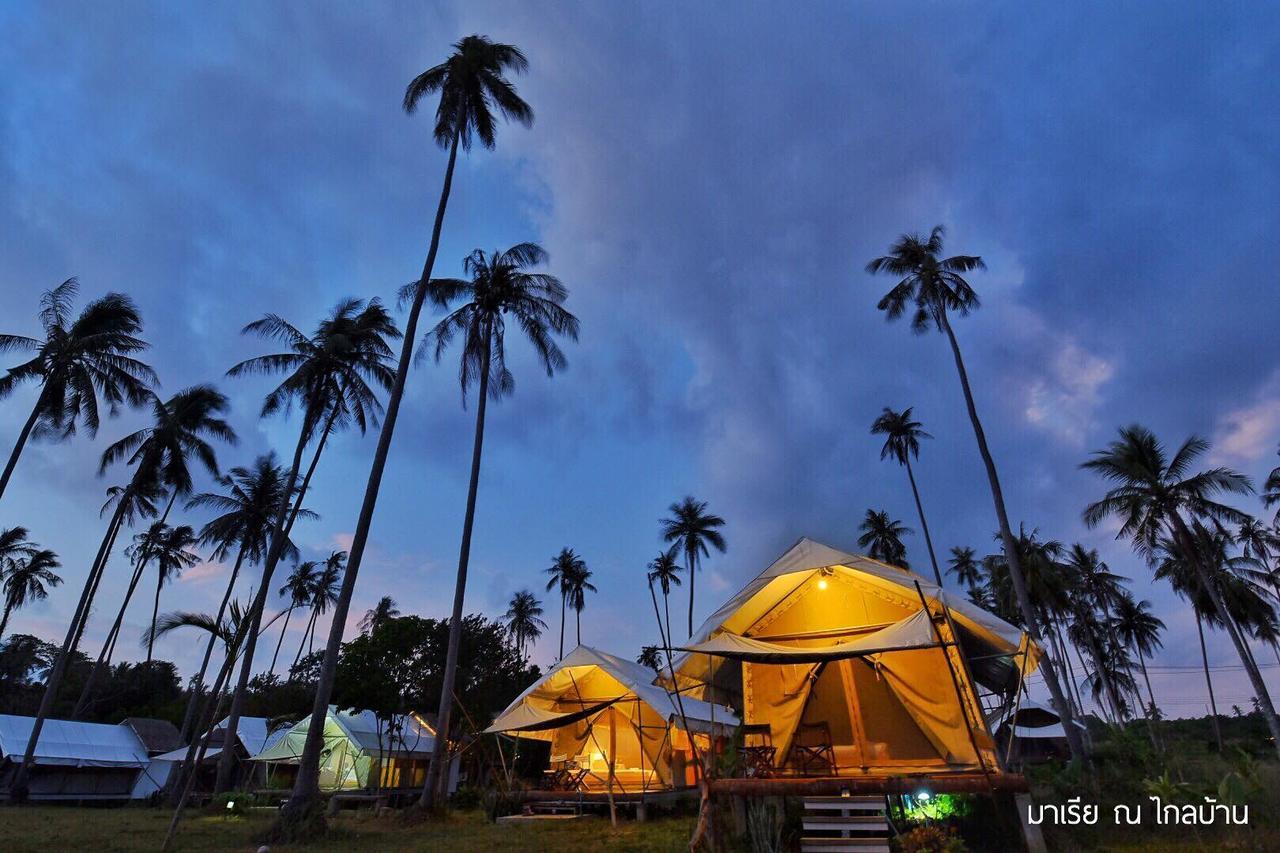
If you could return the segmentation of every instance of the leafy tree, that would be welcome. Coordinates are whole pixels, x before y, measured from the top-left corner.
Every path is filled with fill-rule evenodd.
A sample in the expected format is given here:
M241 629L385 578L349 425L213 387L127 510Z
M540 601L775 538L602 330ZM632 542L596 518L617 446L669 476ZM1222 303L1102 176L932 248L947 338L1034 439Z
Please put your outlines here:
M684 553L690 584L688 619L688 636L693 637L694 592L696 573L701 558L709 555L710 547L724 554L727 547L721 528L725 525L724 519L717 515L709 513L707 502L697 500L692 496L687 496L681 501L671 504L668 509L670 516L660 521L664 541L677 546Z
M533 120L533 111L519 96L504 74L525 71L528 62L518 48L472 34L454 45L454 51L444 62L421 73L406 87L404 110L412 114L427 95L440 92L434 129L434 141L450 150L443 185L433 225L430 244L419 282L425 284L431 282L459 147L469 150L474 136L487 148L495 146L495 112L528 126ZM320 753L323 747L322 728L333 686L344 625L362 560L411 362L419 319L428 294L427 286L415 289L405 326L405 334L383 424L352 541L351 553L337 604L312 711L312 722L290 799L271 835L284 840L306 833L313 822L324 823L317 810Z
M886 511L868 509L859 528L862 534L857 540L860 547L868 549L868 555L876 560L905 569L911 568L905 557L906 549L901 537L914 532L899 521L890 518Z
M106 401L110 415L117 414L122 403L140 406L147 402L150 388L159 382L152 368L133 357L149 346L137 336L142 331L142 317L129 297L114 292L88 304L73 322L70 315L80 286L74 277L41 296L39 315L44 338L0 334L0 353L23 350L34 354L31 359L8 370L0 380L0 400L10 395L20 383L35 381L42 389L21 431L0 478L0 498L4 493L27 441L33 435L60 441L74 434L79 424L84 426L92 438L100 424L99 395Z
M919 458L919 439L931 438L930 434L924 431L921 424L913 419L913 408L909 407L898 413L885 406L882 413L874 422L871 429L872 434L881 434L887 436L880 455L881 460L891 457L906 469L936 581L940 587L943 582L911 464L912 457Z

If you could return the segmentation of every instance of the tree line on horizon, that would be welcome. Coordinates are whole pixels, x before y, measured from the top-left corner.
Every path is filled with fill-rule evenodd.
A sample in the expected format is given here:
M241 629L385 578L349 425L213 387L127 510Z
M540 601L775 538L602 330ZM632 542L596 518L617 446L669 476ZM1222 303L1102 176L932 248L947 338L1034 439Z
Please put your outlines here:
M102 506L105 528L63 639L47 670L33 734L11 789L21 798L42 725L57 702L121 532L136 531L126 553L133 570L117 617L82 687L75 714L85 713L115 654L125 610L150 569L155 585L146 644L149 662L157 638L172 630L198 628L208 634L181 728L192 744L172 786L171 843L204 748L196 737L225 712L233 730L250 692L257 641L276 621L282 621L269 675L295 609L306 615L295 663L317 657L308 736L293 791L272 833L280 841L303 837L323 826L318 785L324 715L335 694L345 629L411 367L430 358L439 363L455 342L463 405L474 402L475 423L467 494L436 716L439 732L451 732L488 405L512 394L515 380L506 362L506 330L524 338L549 378L568 366L559 340L577 340L579 320L564 307L569 289L545 271L547 253L532 241L466 256L459 280L432 277L459 153L495 148L498 118L531 127L534 113L508 78L529 66L520 49L475 35L460 40L446 59L411 80L403 96L408 115L437 95L432 138L448 155L422 274L396 294L406 310L402 328L378 298L345 298L308 333L270 313L243 328L278 348L230 367L227 377L277 376L259 414L290 417L299 429L283 464L273 451L223 474L218 450L236 445L227 397L212 384L199 384L161 399L158 374L140 358L147 349L141 314L129 297L113 292L74 312L78 283L72 278L42 296L40 337L0 334L0 352L31 355L0 379L0 399L27 383L40 389L0 478L0 504L29 439L62 440L99 430L103 405L110 417L128 406L145 411L148 424L113 443L102 453L98 473L124 471ZM1093 552L1013 529L952 320L978 309L980 300L966 276L985 267L980 256L945 256L941 225L925 235L904 234L866 270L898 279L877 305L889 320L908 318L915 333L938 331L949 345L995 510L999 550L979 560L971 548L953 548L950 567L974 600L1021 626L1046 653L1041 670L1075 758L1086 760L1073 719L1082 712L1067 651L1073 645L1096 697L1119 720L1143 705L1132 673L1158 645L1159 622ZM1276 531L1221 500L1253 490L1247 477L1224 468L1196 468L1208 444L1189 438L1171 455L1152 432L1135 424L1083 464L1106 482L1107 492L1083 512L1090 527L1114 517L1138 554L1194 608L1198 621L1227 632L1251 681L1260 711L1280 748L1280 723L1248 641L1276 644ZM378 434L350 546L322 561L300 563L291 538L295 523L316 518L303 504L329 440L347 429ZM672 504L658 531L665 547L644 570L669 665L672 642L670 588L688 580L687 632L693 635L695 580L701 559L726 549L722 519L691 495ZM27 527L0 532L5 605L0 631L12 613L60 583L58 555L30 540ZM217 614L159 613L162 589L198 560L196 547L233 566ZM886 437L882 455L906 469L936 582L943 581L913 467L924 432L911 410L885 409L871 430ZM570 608L579 616L594 585L584 559L567 546L552 560L545 591L560 594L560 656ZM904 525L878 510L867 510L858 542L878 559L905 567ZM503 618L521 655L546 627L536 595L521 589ZM432 810L443 787L448 738L440 736L418 807ZM174 509L218 513L200 528L170 523ZM256 567L252 598L235 601L234 586L248 567ZM216 788L225 791L231 782L231 751L219 763ZM1280 501L1279 467L1266 481L1264 502ZM418 330L427 304L443 316L423 335ZM281 560L296 562L282 588L274 585ZM197 493L194 479L202 473L215 481L218 490ZM331 613L329 630L316 647L317 618ZM272 593L285 597L286 606L266 620ZM381 602L386 620L395 602Z

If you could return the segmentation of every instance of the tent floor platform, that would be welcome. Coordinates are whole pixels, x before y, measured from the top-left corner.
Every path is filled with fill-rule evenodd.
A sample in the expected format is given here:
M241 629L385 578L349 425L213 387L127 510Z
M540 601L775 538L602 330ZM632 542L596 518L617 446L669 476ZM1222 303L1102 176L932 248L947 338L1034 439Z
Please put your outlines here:
M927 774L820 777L727 778L712 781L711 788L714 794L757 796L827 796L892 795L911 794L925 788L932 793L1025 793L1030 789L1024 775L1009 773L952 772Z
M518 801L527 803L608 804L609 796L608 791L570 791L536 790L531 789L525 791L518 796ZM699 796L699 790L694 787L680 789L642 792L626 792L615 790L612 797L615 804L632 804L642 802L654 804L668 804L688 800L696 800Z

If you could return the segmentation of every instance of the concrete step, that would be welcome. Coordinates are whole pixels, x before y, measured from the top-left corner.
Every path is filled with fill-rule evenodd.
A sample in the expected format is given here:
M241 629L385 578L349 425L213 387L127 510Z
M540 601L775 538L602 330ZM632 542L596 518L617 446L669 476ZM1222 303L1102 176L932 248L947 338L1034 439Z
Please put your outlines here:
M801 838L800 853L890 853L890 848L887 839L877 838L858 839L854 838L806 838Z
M888 822L881 816L852 817L832 816L803 816L802 821L803 829L807 831L843 831L876 832L883 834L888 832Z
M810 812L819 811L827 811L871 813L881 813L885 811L886 803L884 797L806 797L804 801L805 810Z

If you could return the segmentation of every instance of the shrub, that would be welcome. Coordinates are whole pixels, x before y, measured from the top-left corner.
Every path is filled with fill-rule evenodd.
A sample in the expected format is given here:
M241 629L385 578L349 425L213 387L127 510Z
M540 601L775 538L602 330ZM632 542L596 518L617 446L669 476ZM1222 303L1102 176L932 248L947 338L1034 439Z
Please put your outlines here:
M934 824L930 824L913 829L901 835L896 839L899 849L904 853L965 853L967 848L963 841L957 836L952 828Z

